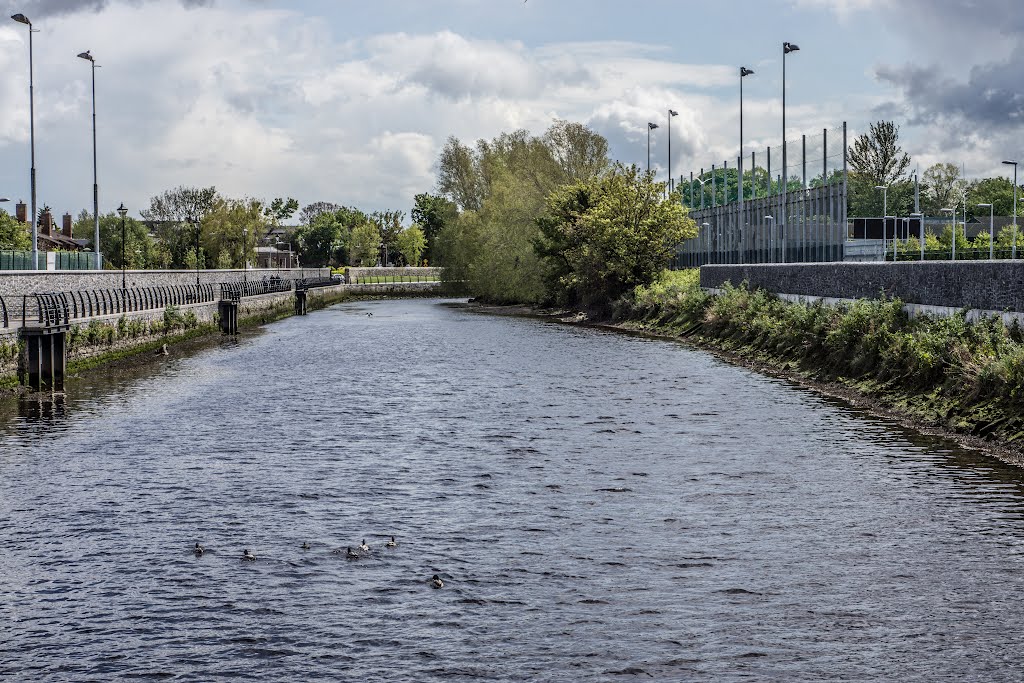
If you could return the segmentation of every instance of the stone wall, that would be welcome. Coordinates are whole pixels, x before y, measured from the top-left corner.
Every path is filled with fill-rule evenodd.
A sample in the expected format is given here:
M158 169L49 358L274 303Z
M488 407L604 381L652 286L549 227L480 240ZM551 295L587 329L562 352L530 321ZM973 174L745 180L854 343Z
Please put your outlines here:
M728 282L738 285L746 280L750 286L784 294L841 299L876 298L883 294L888 297L897 297L907 303L961 309L1024 312L1024 261L949 261L854 263L849 262L802 264L713 265L700 267L700 283L703 288L717 288Z
M0 297L18 297L29 293L105 289L120 289L122 281L121 270L105 270L101 271L0 271ZM330 276L330 268L309 268L303 269L206 270L199 271L200 281L204 284L215 284L225 282L240 282L244 280L258 280L275 276L287 279L293 279ZM159 271L147 270L143 271L125 271L128 288L137 287L196 285L196 271L176 270Z
M440 279L441 268L429 267L348 267L349 276L356 279L357 282L359 277L400 277L427 278L436 280Z

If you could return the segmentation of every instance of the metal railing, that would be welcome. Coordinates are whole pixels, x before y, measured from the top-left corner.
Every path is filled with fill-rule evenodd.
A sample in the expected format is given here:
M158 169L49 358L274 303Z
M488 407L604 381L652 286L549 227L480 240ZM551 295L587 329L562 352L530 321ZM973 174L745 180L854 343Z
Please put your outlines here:
M331 277L316 277L314 278L306 278L295 280L295 289L308 289L343 284L343 279Z
M230 301L239 301L244 297L256 296L274 293L291 291L293 286L293 280L277 278L268 278L270 279L245 282L220 283L221 300Z

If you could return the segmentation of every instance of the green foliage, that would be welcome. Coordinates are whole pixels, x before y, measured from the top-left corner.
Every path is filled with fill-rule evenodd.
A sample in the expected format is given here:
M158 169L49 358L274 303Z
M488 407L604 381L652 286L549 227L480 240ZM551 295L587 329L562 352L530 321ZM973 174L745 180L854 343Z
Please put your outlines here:
M0 208L0 249L9 250L26 250L31 248L31 240L28 227L25 224L19 223L16 217L10 215Z
M201 241L204 257L203 265L219 268L244 268L246 263L255 263L255 249L256 243L265 225L262 202L252 199L235 200L217 197L201 222Z
M421 226L426 240L426 246L424 257L431 263L437 265L444 265L436 260L435 245L438 236L446 226L454 223L458 216L458 208L453 202L441 196L422 193L415 196L411 217L413 222Z
M299 208L299 203L293 198L289 197L287 198L276 198L271 201L270 205L264 209L264 215L276 225L292 217Z
M368 218L364 213L355 208L333 205L328 205L336 208L329 210L325 202L322 206L310 206L303 210L309 212L310 222L300 227L295 233L296 247L303 264L314 267L321 267L333 264L343 264L349 262L352 234L354 228L367 222Z
M921 178L921 207L926 215L940 215L941 209L961 204L968 185L961 177L960 170L956 165L949 163L937 163L925 170Z
M371 222L365 222L353 228L351 235L350 252L351 265L372 266L377 263L381 238L378 226Z
M550 299L562 305L579 306L595 312L605 312L617 298L637 287L654 282L679 242L697 235L697 228L681 204L677 192L663 200L664 184L654 182L652 172L642 173L638 167L616 164L611 171L587 183L579 183L562 188L551 195L545 215L538 220L542 238L536 241L536 251L545 261L547 294Z
M1013 216L1014 192L1012 180L1004 177L993 177L972 181L967 188L968 198L968 206L978 213L979 218L988 213L990 209L977 207L978 204L989 203L994 205L994 216ZM1021 208L1020 203L1024 195L1024 188L1018 188L1018 214Z
M197 227L214 208L219 196L215 187L199 188L181 186L151 198L149 208L141 212L143 219L150 222L170 268L195 268L197 231ZM200 250L200 256L205 268L205 257L211 252Z
M406 215L401 211L383 211L370 214L369 220L376 225L384 248L384 256L389 260L381 265L390 265L391 259L399 254L398 238L403 229L403 222Z
M404 260L406 265L411 266L418 266L420 263L420 257L426 247L426 241L423 230L416 223L400 233L396 241L398 250Z
M850 216L882 216L884 208L889 215L906 215L913 205L913 185L905 175L911 159L898 145L899 127L891 121L880 121L870 125L868 132L857 137L848 152L849 163L848 186L849 197L848 204ZM888 186L887 205L883 208L883 191L873 189L877 186Z

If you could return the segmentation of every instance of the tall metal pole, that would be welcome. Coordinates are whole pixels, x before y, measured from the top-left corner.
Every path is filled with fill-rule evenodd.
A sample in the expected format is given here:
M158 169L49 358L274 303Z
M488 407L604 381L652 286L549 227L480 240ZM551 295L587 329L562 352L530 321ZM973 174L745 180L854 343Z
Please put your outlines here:
M92 118L94 185L93 189L94 207L94 269L99 270L101 266L98 205L98 183L97 160L97 139L95 78L97 65L90 51L84 52L77 56L88 61L91 65L92 87Z
M785 227L788 223L788 204L787 200L788 188L787 143L786 142L786 120L785 116L786 106L786 55L801 48L789 42L783 42L783 71L782 94L782 201L781 223Z
M33 50L33 39L32 35L35 31L30 20L23 14L18 13L10 17L15 21L27 25L29 29L30 90L30 144L31 166L30 170L31 204L31 236L32 270L38 269L38 240L36 175L34 145L34 73Z
M1014 189L1013 216L1012 243L1011 256L1012 260L1016 258L1017 224L1017 202L1018 190L1017 171L1018 161L1004 161L1001 163L1008 165L1012 165L1014 170L1014 179L1013 183Z
M671 132L671 119L679 113L668 108L668 172L669 184L668 191L670 192L674 190L674 179L672 175Z

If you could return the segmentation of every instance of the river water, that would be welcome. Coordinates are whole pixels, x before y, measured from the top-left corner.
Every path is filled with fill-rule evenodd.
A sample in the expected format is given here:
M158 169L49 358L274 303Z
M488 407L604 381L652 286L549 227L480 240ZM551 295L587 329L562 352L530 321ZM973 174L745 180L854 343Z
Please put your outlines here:
M632 680L1021 680L1024 634L1024 504L1021 472L945 441L921 436L796 387L672 343L524 318L487 316L439 300L349 303L134 369L74 381L64 407L0 412L0 679L222 681L245 676L271 681ZM364 540L372 549L355 560L333 552ZM433 573L445 581L439 591L428 584ZM208 549L200 558L190 550L198 541ZM246 547L259 559L241 561Z

